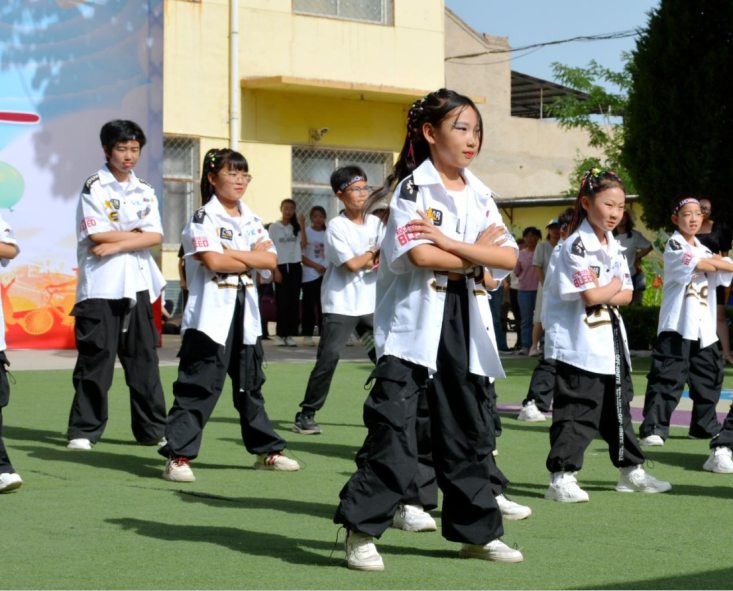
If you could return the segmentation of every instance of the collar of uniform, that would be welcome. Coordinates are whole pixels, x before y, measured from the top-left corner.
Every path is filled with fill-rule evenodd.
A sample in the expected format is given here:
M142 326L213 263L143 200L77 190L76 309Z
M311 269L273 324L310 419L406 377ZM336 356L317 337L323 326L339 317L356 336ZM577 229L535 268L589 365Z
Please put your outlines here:
M106 163L98 172L99 180L102 185L108 185L118 181L117 180L109 169ZM128 185L128 190L135 189L139 187L139 180L132 169L129 174Z
M677 229L673 234L670 238L670 241L674 239L682 245L685 246L685 245L689 246L689 244ZM700 248L704 248L702 244L695 235L693 238L694 239L695 247Z
M412 172L414 184L419 186L439 184L446 191L442 178L430 159L428 158L418 167ZM463 168L461 173L468 187L473 190L476 194L484 198L490 197L492 193L490 189L485 185L472 173L467 168Z
M212 195L210 200L205 207L207 211L210 215L214 215L225 218L234 219L226 210L218 199L217 195ZM238 202L238 208L241 216L242 212L241 202Z
M586 217L581 224L578 231L582 240L585 249L589 251L597 251L603 248L595 232ZM611 257L618 252L621 252L625 250L618 242L610 231L606 231L606 236L609 248L607 252Z

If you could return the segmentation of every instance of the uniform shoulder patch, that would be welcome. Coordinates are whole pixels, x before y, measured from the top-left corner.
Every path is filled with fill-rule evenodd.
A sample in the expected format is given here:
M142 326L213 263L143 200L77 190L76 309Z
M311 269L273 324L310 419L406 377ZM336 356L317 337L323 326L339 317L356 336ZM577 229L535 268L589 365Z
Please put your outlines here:
M138 176L138 181L142 184L152 189L153 187L150 183L139 177Z
M684 248L680 245L678 241L671 239L670 239L667 244L668 248L672 251L680 251Z
M418 193L418 186L414 184L413 180L412 175L405 178L401 186L400 193L400 198L405 199L409 201L416 202Z
M585 257L586 250L582 241L582 237L578 236L572 245L571 249L571 253L574 255Z
M85 181L82 191L82 193L86 194L90 194L92 185L99 180L99 174L95 174L91 176Z
M193 217L193 223L199 224L203 224L206 216L206 212L204 208L202 207L196 211Z

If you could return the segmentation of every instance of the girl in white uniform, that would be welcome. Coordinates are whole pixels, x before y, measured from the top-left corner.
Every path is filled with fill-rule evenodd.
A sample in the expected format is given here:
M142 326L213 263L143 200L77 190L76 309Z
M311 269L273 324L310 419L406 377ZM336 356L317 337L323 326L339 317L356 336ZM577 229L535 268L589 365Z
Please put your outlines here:
M547 279L545 318L546 358L557 360L553 420L550 432L551 450L546 462L552 479L545 498L562 502L586 502L589 495L578 486L575 474L582 468L584 451L599 431L608 444L611 460L621 473L621 478L615 489L620 492L663 492L672 488L669 483L660 481L647 474L641 467L645 459L631 425L630 402L634 396L630 372L630 359L623 322L617 307L630 304L633 289L625 256L611 232L624 214L625 190L622 180L614 173L596 168L586 171L577 199L574 218L568 230L569 236L561 248L556 265Z
M426 389L432 432L432 450L438 484L444 493L442 534L449 540L461 543L460 556L507 562L522 561L521 553L502 544L502 518L490 484L489 457L494 447L494 423L484 382L485 377L505 377L492 336L491 316L483 282L484 268L493 268L492 276L499 281L516 265L516 245L504 225L489 189L466 169L481 147L481 118L471 99L442 88L414 104L408 116L408 135L397 163L382 189L374 193L364 208L371 207L394 189L379 268L374 335L379 361L369 381L375 381L363 409L368 436L357 458L358 469L342 490L335 521L347 527L346 551L349 569L383 570L384 566L372 539L385 532L418 470L418 450L415 424L420 391Z
M2 409L9 403L10 391L9 382L7 376L7 368L10 364L5 353L6 346L5 337L5 325L2 306L0 304L0 493L9 492L18 488L22 485L22 479L15 471L11 463L2 438L2 426L3 422ZM14 257L20 252L13 231L0 215L0 264L5 268Z
M133 169L146 142L143 131L132 121L116 120L103 125L100 136L107 163L84 183L77 207L77 254L79 274L75 307L70 314L75 317L75 334L78 357L73 376L75 394L70 413L68 429L69 450L90 450L103 434L108 418L107 394L113 380L115 357L119 356L130 392L132 432L137 442L144 445L162 445L166 419L164 394L160 381L156 345L159 341L159 335L153 321L152 303L161 296L165 281L148 248L161 243L163 233L158 200L151 185L136 176Z
M644 421L640 428L641 445L662 446L668 437L671 417L688 382L693 406L689 434L691 438L708 439L713 437L722 429L715 411L721 394L724 372L716 331L716 287L729 285L733 276L733 262L728 258L722 259L699 242L695 235L702 225L703 217L699 200L693 196L676 199L672 214L672 222L679 228L668 241L664 253L664 295L660 312L657 339L652 356L653 360L649 375L644 408Z
M311 225L301 232L301 246L303 253L303 277L302 290L303 294L302 305L302 330L305 346L315 346L313 339L314 329L317 325L321 337L323 320L321 297L321 289L328 264L325 255L326 210L320 206L313 206L309 214ZM300 227L305 228L305 216L301 213L300 220Z
M166 433L167 443L159 452L168 459L163 478L182 483L196 480L189 464L199 453L203 430L223 390L228 373L232 381L234 405L239 413L243 442L248 452L257 455L254 469L293 471L300 469L298 463L281 454L287 444L274 430L265 409L261 389L266 379L262 370L263 350L260 340L261 328L257 291L252 281L251 270L268 275L277 265L276 252L261 221L241 200L251 178L243 155L228 149L211 149L204 158L201 191L203 204L183 231L182 242L184 247L189 298L183 317L178 379L173 386L175 401L168 418Z

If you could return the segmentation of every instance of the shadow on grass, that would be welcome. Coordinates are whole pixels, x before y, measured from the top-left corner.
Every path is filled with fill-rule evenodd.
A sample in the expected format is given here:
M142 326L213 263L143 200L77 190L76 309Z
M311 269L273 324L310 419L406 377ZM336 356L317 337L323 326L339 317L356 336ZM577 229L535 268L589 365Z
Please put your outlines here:
M106 522L145 537L161 540L167 542L205 542L215 544L230 550L254 556L276 558L293 564L329 566L345 568L343 548L341 541L345 535L342 531L339 542L307 539L246 530L230 527L217 527L163 523L130 518L106 519ZM408 538L404 546L395 546L379 543L379 549L382 554L406 555L437 558L458 558L457 550L417 550L410 548ZM333 558L321 554L333 550Z
M360 447L334 443L330 443L322 439L316 440L309 438L307 441L300 438L289 438L288 441L287 449L297 453L303 452L338 459L342 459L350 461L354 461ZM219 438L219 441L242 444L241 439L235 438Z
M65 433L46 430L34 429L30 429L23 427L5 425L3 428L3 437L10 439L24 441L29 441L54 445L61 445L66 446L68 439ZM128 440L121 440L104 438L102 443L113 445L137 445L134 439Z
M730 589L730 583L733 578L733 567L697 573L643 580L618 582L601 582L581 589L607 589L611 590L622 589Z

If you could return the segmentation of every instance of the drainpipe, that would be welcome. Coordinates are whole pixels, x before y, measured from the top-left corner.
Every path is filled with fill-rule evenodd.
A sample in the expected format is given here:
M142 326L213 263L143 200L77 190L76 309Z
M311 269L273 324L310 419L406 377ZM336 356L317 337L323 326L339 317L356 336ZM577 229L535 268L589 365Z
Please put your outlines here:
M230 0L230 112L229 117L230 129L229 133L230 137L230 149L238 151L239 131L239 110L240 94L238 57L239 49L239 29L238 4L239 0Z

